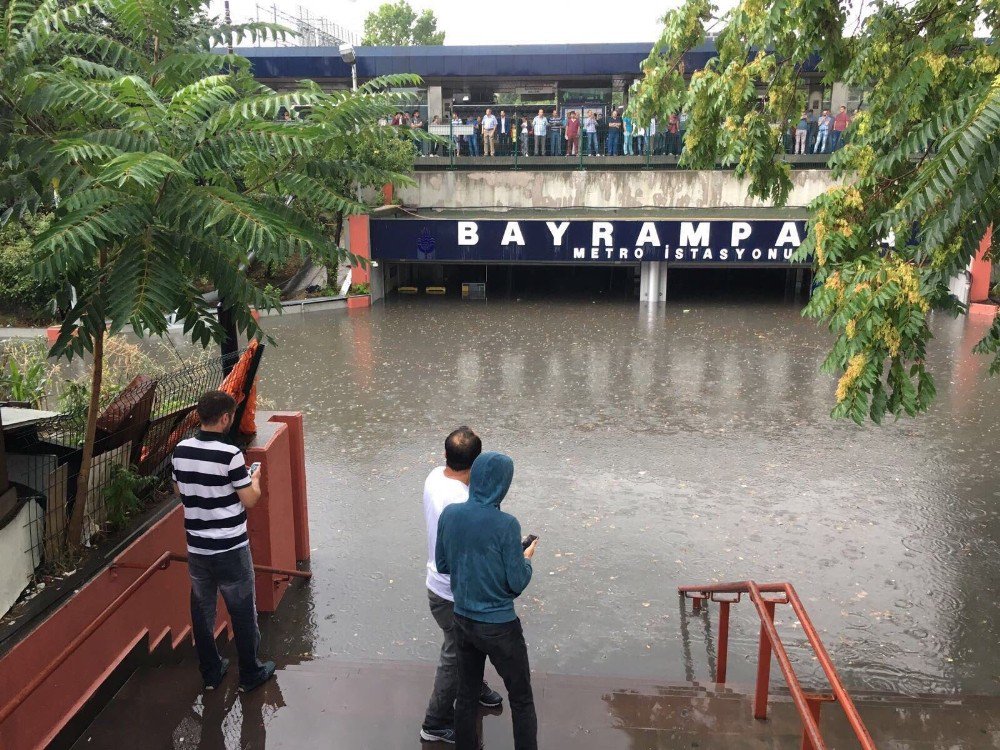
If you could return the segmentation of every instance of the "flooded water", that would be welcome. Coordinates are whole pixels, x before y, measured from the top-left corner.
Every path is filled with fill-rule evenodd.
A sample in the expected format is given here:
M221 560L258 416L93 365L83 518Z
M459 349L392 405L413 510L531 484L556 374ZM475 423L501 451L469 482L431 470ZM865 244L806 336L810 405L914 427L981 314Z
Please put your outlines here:
M560 674L708 679L716 615L682 618L676 586L729 580L790 581L796 586L849 686L892 691L1000 693L1000 485L997 481L1000 380L986 380L985 361L969 354L986 323L938 318L930 360L940 395L932 413L915 420L865 428L829 420L834 381L819 371L829 338L791 304L688 301L649 309L634 302L557 301L466 303L450 300L409 300L359 311L285 315L265 321L280 346L267 350L262 367L262 395L277 407L305 411L314 579L269 625L268 649L291 648L302 657L433 661L441 642L426 605L421 489L427 471L443 461L443 438L455 425L470 424L488 449L506 451L516 460L515 484L503 507L541 538L531 585L519 603L534 669ZM750 682L755 662L757 629L750 603L737 604L730 647L730 680ZM779 605L777 622L806 681L818 685L818 670L789 611Z

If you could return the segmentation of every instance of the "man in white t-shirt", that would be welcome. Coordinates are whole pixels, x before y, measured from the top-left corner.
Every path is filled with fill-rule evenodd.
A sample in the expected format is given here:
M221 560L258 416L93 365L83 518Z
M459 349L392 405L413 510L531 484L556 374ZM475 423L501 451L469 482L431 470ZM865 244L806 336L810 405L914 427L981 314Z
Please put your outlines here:
M472 464L482 451L481 439L469 428L462 426L453 431L445 441L446 466L433 469L425 481L423 497L423 506L427 530L428 550L426 583L431 613L443 633L443 642L432 695L420 733L420 739L427 741L455 742L454 721L454 707L458 686L457 655L455 639L454 605L449 576L437 572L435 556L438 521L444 508L453 503L467 502L469 491L468 485ZM502 704L502 696L483 682L479 703L485 707L496 708Z

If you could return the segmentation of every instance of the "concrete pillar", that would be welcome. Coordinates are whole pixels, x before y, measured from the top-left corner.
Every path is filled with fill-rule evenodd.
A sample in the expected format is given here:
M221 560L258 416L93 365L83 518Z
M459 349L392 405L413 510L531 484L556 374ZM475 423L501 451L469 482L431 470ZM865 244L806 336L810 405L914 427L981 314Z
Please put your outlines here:
M833 83L831 90L831 112L835 113L839 111L839 106L847 106L848 94L848 87L845 83Z
M443 99L441 86L429 86L427 90L428 109L427 120L428 122L432 121L434 116L440 116L444 121Z
M640 301L649 302L665 302L667 298L667 266L665 262L659 261L641 263L640 292Z

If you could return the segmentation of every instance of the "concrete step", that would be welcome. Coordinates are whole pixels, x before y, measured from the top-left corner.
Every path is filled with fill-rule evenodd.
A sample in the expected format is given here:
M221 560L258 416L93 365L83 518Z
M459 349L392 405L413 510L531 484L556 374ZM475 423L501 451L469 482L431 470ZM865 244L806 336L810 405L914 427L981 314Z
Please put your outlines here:
M140 746L149 750L248 748L369 748L376 750L420 747L417 735L433 678L435 665L423 663L377 662L364 663L322 659L281 664L276 679L253 694L237 694L235 668L219 691L203 694L196 664L190 656L178 662L140 669L74 746L80 750L100 750ZM533 682L540 727L540 746L549 750L659 750L663 748L731 748L735 750L799 748L801 741L800 721L786 692L775 689L768 721L754 721L749 686L659 682L616 677L534 674ZM1000 698L912 696L860 693L856 701L879 746L893 750L935 748L1000 748ZM482 735L488 750L512 749L509 711L506 706L499 712L483 712ZM821 725L830 748L857 747L837 705L824 705ZM503 693L501 680L490 671L486 678Z

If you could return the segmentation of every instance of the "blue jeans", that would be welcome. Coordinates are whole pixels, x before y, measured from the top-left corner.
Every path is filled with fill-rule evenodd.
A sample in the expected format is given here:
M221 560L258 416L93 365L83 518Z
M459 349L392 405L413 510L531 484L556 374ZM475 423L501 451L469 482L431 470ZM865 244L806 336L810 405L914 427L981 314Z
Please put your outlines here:
M479 140L477 135L473 135L468 138L470 156L480 156L480 147Z
M820 129L818 135L813 151L814 154L819 153L828 153L828 130L824 129Z
M611 128L608 132L606 150L607 155L611 156L618 155L621 133L619 129Z
M561 145L563 138L563 134L562 130L551 129L548 134L549 136L549 155L554 156L558 156L562 155L562 150Z
M830 134L831 135L830 146L830 151L832 152L838 150L841 146L843 131L832 130Z
M632 155L633 151L633 136L630 131L626 131L623 144L624 145L623 152L624 155Z
M597 132L586 132L587 142L587 146L591 156L596 156L598 152L598 147Z
M202 677L206 683L215 683L220 679L222 663L214 635L218 594L221 593L231 620L239 662L240 684L252 684L263 676L263 666L257 657L260 640L255 602L254 575L249 545L238 549L213 555L189 554L188 566L191 580L191 605L192 627Z

